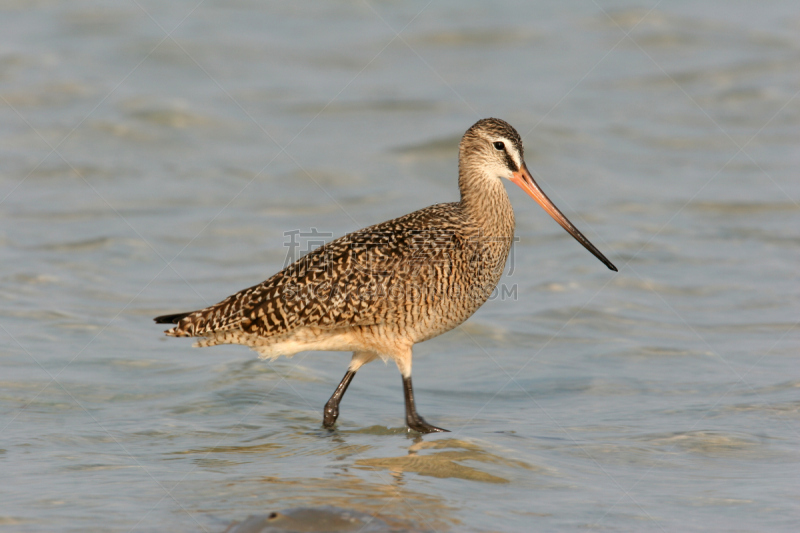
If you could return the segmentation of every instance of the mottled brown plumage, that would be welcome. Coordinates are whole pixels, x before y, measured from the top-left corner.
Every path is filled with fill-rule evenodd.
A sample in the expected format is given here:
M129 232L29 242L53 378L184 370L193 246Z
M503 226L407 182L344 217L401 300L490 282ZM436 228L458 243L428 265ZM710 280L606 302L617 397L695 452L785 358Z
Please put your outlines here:
M613 267L549 202L534 184L524 164L521 136L507 123L498 119L483 119L466 131L459 148L459 202L434 205L395 219L348 234L313 251L264 282L234 294L217 304L194 312L157 317L156 322L177 324L166 335L180 337L203 337L195 346L235 343L247 345L267 359L308 350L345 350L354 352L348 372L326 406L324 424L330 428L338 415L338 404L355 372L364 364L378 357L395 360L403 377L409 428L424 432L443 431L426 423L415 411L411 381L411 346L450 330L471 316L488 298L500 279L514 236L514 214L501 178L514 180L546 208L571 233L606 264Z

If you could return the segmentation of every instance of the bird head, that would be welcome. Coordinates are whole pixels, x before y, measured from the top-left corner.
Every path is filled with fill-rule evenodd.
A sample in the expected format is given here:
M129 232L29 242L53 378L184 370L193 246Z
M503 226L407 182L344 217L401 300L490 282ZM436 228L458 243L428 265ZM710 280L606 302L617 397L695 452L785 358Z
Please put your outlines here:
M616 267L568 220L546 195L534 180L525 163L522 139L516 130L505 121L493 117L477 121L463 136L460 146L460 164L462 172L475 172L489 179L507 179L520 187L530 196L560 225L581 244L611 270L617 271Z

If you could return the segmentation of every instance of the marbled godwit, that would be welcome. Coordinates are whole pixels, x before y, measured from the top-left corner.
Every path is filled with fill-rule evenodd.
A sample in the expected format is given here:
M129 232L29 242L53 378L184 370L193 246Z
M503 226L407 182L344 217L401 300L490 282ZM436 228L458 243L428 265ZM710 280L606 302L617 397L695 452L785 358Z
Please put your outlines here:
M203 347L226 343L247 345L269 360L308 350L353 351L352 358L346 374L324 407L323 426L331 428L338 417L340 401L359 367L377 358L395 360L403 379L407 427L423 433L447 431L427 423L416 411L411 378L413 345L443 333L466 321L488 298L500 280L512 243L516 219L502 180L509 179L528 193L567 231L611 270L618 269L570 223L534 182L524 162L522 140L514 128L502 120L491 118L478 121L464 135L459 146L459 202L434 205L395 219L348 234L317 249L260 284L241 291L206 309L154 318L156 322L177 324L165 334L177 337L204 337L194 346Z

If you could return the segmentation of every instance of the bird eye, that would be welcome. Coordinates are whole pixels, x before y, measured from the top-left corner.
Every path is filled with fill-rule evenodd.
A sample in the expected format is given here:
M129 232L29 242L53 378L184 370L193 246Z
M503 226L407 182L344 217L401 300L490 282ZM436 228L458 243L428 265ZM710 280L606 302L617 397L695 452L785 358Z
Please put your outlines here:
M498 142L494 142L493 145L497 150L504 150L504 143L500 141L496 141Z

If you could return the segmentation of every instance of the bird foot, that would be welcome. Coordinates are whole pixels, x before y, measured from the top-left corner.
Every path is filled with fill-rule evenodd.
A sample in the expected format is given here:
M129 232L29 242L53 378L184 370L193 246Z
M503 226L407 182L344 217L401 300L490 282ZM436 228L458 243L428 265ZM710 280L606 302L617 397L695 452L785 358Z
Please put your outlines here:
M324 410L323 423L323 427L328 429L332 429L337 419L339 414L338 410L338 406L330 406L326 404Z
M427 423L422 417L418 417L415 419L407 418L407 425L409 429L423 434L439 432L449 432L449 430L437 427Z

